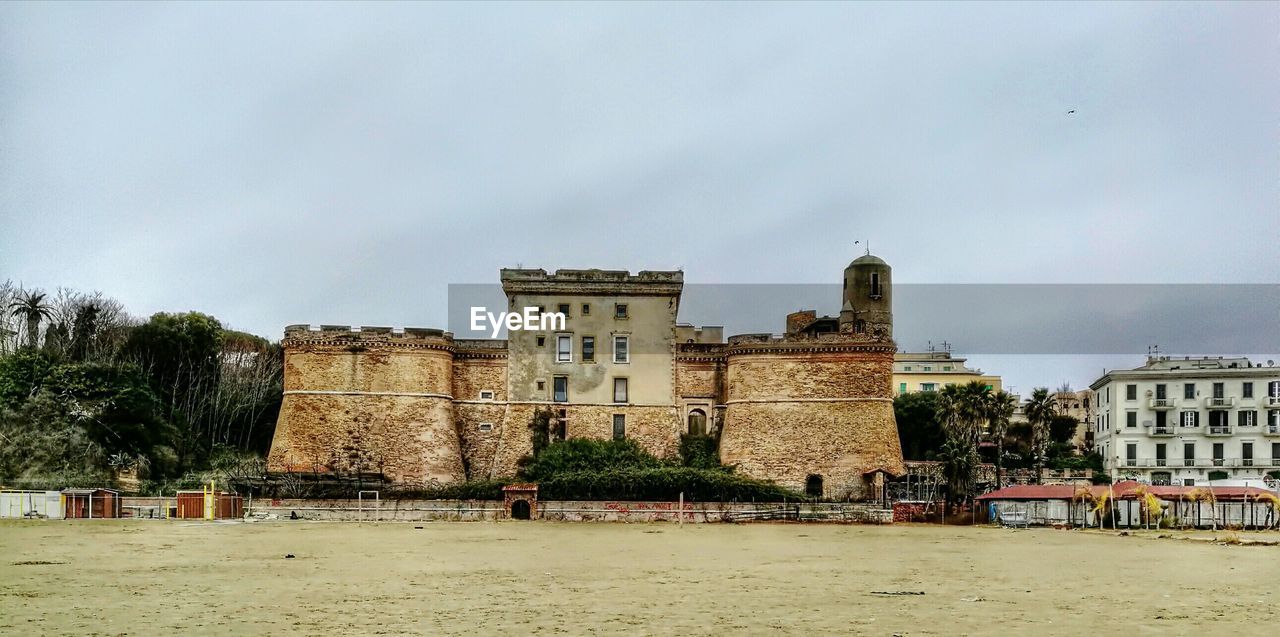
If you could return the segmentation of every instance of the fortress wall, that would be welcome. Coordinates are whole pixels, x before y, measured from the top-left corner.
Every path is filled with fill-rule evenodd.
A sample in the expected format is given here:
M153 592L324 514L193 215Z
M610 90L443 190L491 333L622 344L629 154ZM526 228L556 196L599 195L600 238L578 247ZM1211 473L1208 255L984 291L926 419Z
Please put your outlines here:
M724 393L722 381L724 370L723 360L687 359L678 358L675 365L676 377L676 399L687 397L711 397L717 402L722 402L724 398Z
M774 481L797 490L803 490L809 474L821 475L826 497L873 497L865 473L880 468L896 473L904 471L892 403L892 344L810 344L781 341L760 346L731 349L727 365L728 397L720 450L723 463L738 465L741 472L750 476Z
M435 330L407 330L395 334L388 328L363 328L357 332L343 326L327 326L317 331L294 325L285 331L285 393L268 462L268 471L299 471L383 473L392 480L413 484L458 482L464 478L461 450L452 401L453 347L449 334Z

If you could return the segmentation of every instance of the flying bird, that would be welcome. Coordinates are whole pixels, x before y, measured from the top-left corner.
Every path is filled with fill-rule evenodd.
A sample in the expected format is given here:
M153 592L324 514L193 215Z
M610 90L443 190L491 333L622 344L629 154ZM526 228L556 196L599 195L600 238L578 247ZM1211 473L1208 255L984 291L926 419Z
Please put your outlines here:
M1072 109L1073 110L1068 110L1067 113L1068 115L1072 115L1076 113L1076 110Z

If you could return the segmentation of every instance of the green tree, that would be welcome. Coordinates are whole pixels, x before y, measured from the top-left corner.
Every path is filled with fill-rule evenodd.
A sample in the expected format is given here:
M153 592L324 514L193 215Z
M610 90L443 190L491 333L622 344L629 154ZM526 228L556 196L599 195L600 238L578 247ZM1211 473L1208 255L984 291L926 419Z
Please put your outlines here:
M1031 398L1027 402L1024 409L1032 434L1032 451L1034 463L1034 474L1033 479L1038 483L1046 460L1047 450L1050 439L1050 424L1057 413L1056 408L1056 401L1047 388L1042 387L1033 389Z
M211 316L197 312L176 313L156 313L145 323L132 329L123 349L123 357L139 367L149 378L164 407L166 417L175 427L174 447L183 468L192 466L200 449L208 451L214 442L204 435L212 430L211 416L215 411L220 368L219 364L222 342L222 327L219 321Z
M940 423L938 412L939 393L935 392L913 392L899 395L894 400L894 413L904 458L912 460L933 460L939 457L943 445L946 441L946 435Z
M8 309L12 315L25 322L26 330L26 347L33 349L37 347L39 340L39 328L41 322L50 318L51 312L46 293L38 290L21 291L10 304Z
M1015 397L1007 392L1001 391L991 395L988 401L988 414L989 434L996 446L995 466L996 470L996 489L1002 488L1002 478L1004 454L1004 443L1009 429L1010 421L1015 410L1017 401Z

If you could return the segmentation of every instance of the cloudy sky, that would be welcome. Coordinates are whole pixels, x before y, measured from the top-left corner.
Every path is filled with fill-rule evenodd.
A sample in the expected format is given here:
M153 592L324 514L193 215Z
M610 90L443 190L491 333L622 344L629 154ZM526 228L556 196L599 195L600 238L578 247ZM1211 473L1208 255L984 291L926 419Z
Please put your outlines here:
M447 284L493 282L503 266L686 270L686 281L703 283L833 283L864 240L893 265L896 283L1279 283L1280 267L1280 11L1275 4L799 5L494 4L472 5L212 4L8 4L0 5L0 277L31 286L102 290L140 314L199 308L235 327L278 338L285 324L445 325Z

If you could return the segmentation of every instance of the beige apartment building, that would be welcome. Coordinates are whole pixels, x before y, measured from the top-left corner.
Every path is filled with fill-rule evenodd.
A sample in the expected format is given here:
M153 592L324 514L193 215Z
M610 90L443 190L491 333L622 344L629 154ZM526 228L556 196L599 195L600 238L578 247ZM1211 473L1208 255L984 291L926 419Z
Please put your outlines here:
M895 395L914 392L928 392L937 391L948 385L962 385L974 381L984 382L994 393L1002 390L1001 376L983 374L981 370L967 367L965 358L959 358L946 351L932 352L897 352L894 357L893 387Z

